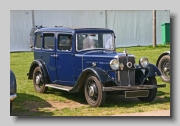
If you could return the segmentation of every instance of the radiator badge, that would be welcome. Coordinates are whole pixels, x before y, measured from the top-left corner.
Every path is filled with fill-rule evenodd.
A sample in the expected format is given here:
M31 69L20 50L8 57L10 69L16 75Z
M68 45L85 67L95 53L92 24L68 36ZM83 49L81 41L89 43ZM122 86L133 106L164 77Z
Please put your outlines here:
M132 63L131 62L127 62L127 64L126 64L128 68L131 68L132 67Z

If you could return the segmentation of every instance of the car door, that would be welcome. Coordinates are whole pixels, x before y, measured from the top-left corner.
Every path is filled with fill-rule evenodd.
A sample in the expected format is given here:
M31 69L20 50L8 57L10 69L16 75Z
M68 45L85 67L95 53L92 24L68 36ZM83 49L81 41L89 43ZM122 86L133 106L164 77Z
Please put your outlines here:
M56 66L58 78L60 84L68 86L72 86L74 85L76 81L75 72L74 59L72 44L73 40L72 39L72 35L68 34L57 34L57 50L56 54L57 54L56 62ZM68 39L70 38L71 40Z
M48 72L49 77L51 82L49 83L53 83L57 84L59 83L58 80L56 70L56 53L55 48L56 50L55 44L56 46L55 42L56 43L55 33L43 33L42 51L41 58L43 62L44 62Z

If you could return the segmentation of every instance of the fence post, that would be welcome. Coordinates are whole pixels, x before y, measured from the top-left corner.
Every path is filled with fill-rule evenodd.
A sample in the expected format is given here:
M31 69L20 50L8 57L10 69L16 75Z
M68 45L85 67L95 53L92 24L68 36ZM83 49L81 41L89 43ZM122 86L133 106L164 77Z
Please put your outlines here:
M156 45L156 10L153 10L153 47L157 46Z

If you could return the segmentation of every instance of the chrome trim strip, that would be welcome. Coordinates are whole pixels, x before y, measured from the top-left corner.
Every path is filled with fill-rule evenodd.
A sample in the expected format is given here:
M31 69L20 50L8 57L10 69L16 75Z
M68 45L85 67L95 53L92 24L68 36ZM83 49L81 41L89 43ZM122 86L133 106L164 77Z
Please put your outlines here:
M117 71L116 75L117 73L117 84L121 85L120 75L120 71Z
M144 89L142 90L147 89L162 88L166 87L166 84L161 84L157 85L144 85L130 86L117 86L107 87L103 87L103 91L121 91L136 90L140 90Z
M10 96L10 100L12 100L16 98L18 96L15 94L11 95Z
M128 71L128 76L129 82L128 86L131 86L130 81L129 70ZM128 64L128 56L126 51L126 58ZM128 66L127 65L127 67L128 67Z
M130 81L129 71L128 69L128 74L129 82L128 86L131 86Z
M44 86L54 88L62 90L69 91L71 89L61 88L63 87L58 87L50 85L46 85Z

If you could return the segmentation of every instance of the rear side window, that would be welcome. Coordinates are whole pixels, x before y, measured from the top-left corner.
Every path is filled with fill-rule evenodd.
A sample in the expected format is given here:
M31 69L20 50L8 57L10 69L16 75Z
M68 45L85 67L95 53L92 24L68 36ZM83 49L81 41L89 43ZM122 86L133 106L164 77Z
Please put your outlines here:
M42 39L41 34L37 34L36 37L35 48L41 48L42 44Z
M65 51L71 51L72 49L72 35L58 35L58 50Z
M54 44L55 46L54 42L55 38L54 40L54 34L44 34L43 37L44 40L43 49L54 50Z

